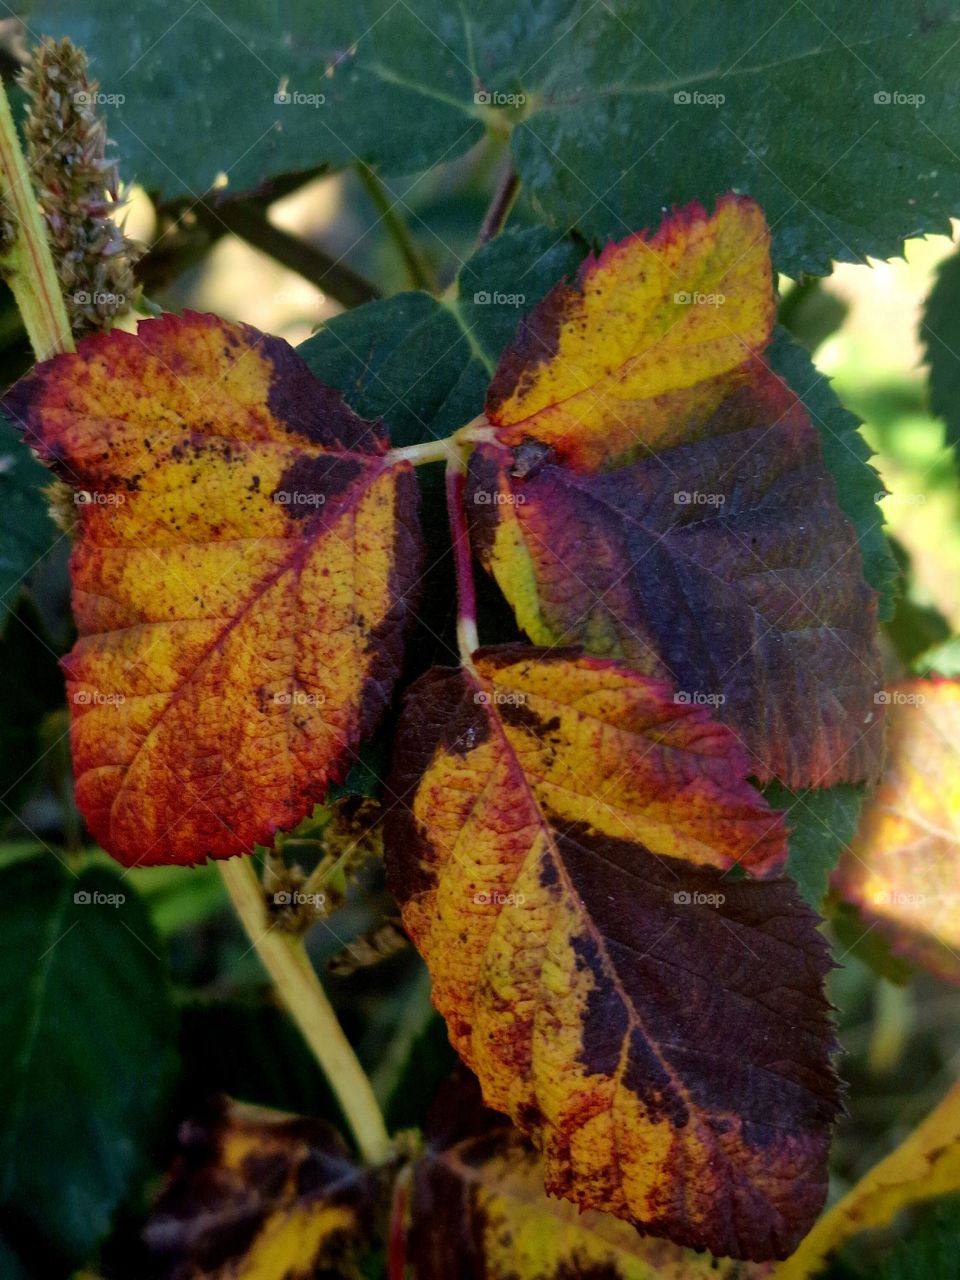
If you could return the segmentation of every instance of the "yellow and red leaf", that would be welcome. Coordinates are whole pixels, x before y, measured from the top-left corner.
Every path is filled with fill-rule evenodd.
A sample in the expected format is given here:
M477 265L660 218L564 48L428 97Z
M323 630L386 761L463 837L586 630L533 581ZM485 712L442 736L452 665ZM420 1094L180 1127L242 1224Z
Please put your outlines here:
M442 1088L428 1125L426 1151L414 1166L405 1236L405 1259L415 1280L447 1280L466 1274L473 1280L572 1280L577 1277L611 1280L762 1280L770 1275L771 1265L719 1260L651 1236L643 1237L625 1222L596 1211L579 1212L570 1202L546 1196L543 1185L543 1164L538 1154L503 1117L483 1109L475 1082L454 1078ZM456 1110L461 1124L444 1123L444 1112ZM403 1274L397 1265L390 1278Z
M957 768L957 744L960 740L960 680L906 680L891 686L883 696L887 706L887 754L882 781L864 805L858 829L832 880L842 898L854 904L865 921L882 932L896 952L951 981L960 983L960 775Z
M574 285L559 284L523 322L516 342L502 357L487 397L487 415L501 443L515 447L530 438L550 446L562 461L581 468L608 467L643 452L694 438L691 423L707 424L714 408L743 380L744 362L767 346L775 316L767 224L759 207L750 198L728 195L721 198L712 217L696 202L675 211L651 238L640 232L586 260Z
M3 404L40 454L76 492L78 521L70 568L79 640L65 661L78 804L94 837L123 863L194 862L245 852L297 823L347 769L354 749L379 719L399 670L402 639L418 574L417 486L409 466L390 464L383 425L358 418L337 393L317 382L286 342L212 316L190 313L142 322L136 335L116 332L84 340L77 351L41 364L9 392Z
M624 660L638 670L672 680L678 695L713 706L751 754L754 774L763 782L776 778L793 789L875 779L882 756L875 594L864 580L856 533L842 512L814 429L801 402L759 356L771 335L773 300L766 227L752 201L726 197L711 218L697 205L674 214L651 240L633 236L585 265L575 286L560 285L528 318L494 378L488 412L494 440L480 445L471 458L466 500L474 547L511 604L521 627L538 644L581 644L591 653Z
M838 1102L830 1058L833 1036L822 984L829 961L813 915L787 880L737 880L721 869L739 863L767 868L783 855L780 820L746 784L747 764L732 735L697 707L674 704L669 687L610 662L560 652L508 647L475 653L473 672L433 670L410 689L395 746L394 803L386 835L387 869L406 927L431 969L434 999L460 1055L478 1075L487 1104L511 1115L543 1153L547 1189L586 1208L605 1210L679 1244L757 1261L786 1255L809 1227L825 1198L828 1135Z

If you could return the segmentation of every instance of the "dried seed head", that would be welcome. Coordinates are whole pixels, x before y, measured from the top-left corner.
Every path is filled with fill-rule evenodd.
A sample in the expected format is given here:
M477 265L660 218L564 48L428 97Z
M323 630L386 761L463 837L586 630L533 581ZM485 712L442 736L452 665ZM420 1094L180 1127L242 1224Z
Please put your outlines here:
M45 37L33 51L32 62L20 74L20 83L28 95L29 105L24 129L28 159L74 334L109 328L116 317L128 311L138 295L132 267L141 253L114 220L123 206L116 161L107 157L109 144L104 123L97 114L99 84L88 77L86 53L66 38L56 41Z

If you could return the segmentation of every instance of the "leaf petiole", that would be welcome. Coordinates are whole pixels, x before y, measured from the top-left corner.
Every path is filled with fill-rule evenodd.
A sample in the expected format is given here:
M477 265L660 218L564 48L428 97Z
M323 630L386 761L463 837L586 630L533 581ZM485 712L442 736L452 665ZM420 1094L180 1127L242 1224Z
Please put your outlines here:
M458 599L457 632L458 647L463 666L473 669L472 655L479 648L476 597L469 538L463 503L466 467L466 451L458 451L450 454L446 472L446 497L454 555Z
M262 889L250 857L241 855L218 863L229 896L251 942L273 982L285 1006L302 1033L333 1090L364 1159L371 1164L383 1163L393 1151L383 1116L369 1080L346 1037L307 954L301 938L278 929L268 920Z

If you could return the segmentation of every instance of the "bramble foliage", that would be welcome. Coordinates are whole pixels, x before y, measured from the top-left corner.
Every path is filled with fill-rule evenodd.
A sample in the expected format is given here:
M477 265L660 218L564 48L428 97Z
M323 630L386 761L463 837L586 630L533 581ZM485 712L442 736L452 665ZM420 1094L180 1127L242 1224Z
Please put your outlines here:
M22 350L6 351L0 444L0 748L0 800L26 838L0 849L1 1021L13 1048L0 1072L0 1278L46 1280L93 1267L104 1280L286 1280L317 1275L388 1280L698 1280L858 1274L852 1241L918 1202L934 1202L915 1239L883 1259L884 1275L949 1265L960 1176L956 1089L873 1170L842 1168L847 1194L825 1208L841 1087L830 971L853 952L903 982L906 959L956 983L957 680L940 650L912 679L889 682L892 644L915 659L925 583L898 602L898 565L882 529L882 488L858 423L787 327L832 264L891 254L960 211L960 132L949 86L960 71L959 10L951 3L840 4L710 7L688 0L330 3L31 0L30 36L73 34L92 61L67 43L27 75L36 171L61 283L121 280L130 297L67 294L68 312L103 330L28 370ZM298 347L245 323L170 303L126 333L110 322L206 254L230 230L346 304ZM289 940L314 981L301 936L315 920L311 959L328 967L342 1023L393 1134L379 1162L277 1008L248 1001L270 942ZM348 266L270 220L269 205L321 174L337 174L339 199L356 179L391 240ZM956 257L944 264L921 321L934 412L957 439ZM136 268L113 222L117 162L154 202L157 238ZM220 922L220 869L264 863L247 950ZM42 579L69 549L70 606ZM77 1095L72 1127L60 1115L65 1076ZM452 202L446 176L471 171Z

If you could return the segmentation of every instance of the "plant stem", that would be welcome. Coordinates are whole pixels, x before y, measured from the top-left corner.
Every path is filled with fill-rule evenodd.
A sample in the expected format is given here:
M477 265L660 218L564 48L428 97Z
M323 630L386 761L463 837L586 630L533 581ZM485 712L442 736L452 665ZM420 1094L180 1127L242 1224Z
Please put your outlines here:
M420 444L400 447L390 450L387 456L387 461L392 462L408 461L414 466L449 460L454 444L453 436L444 439L427 441Z
M4 219L10 221L13 239L0 258L0 272L12 290L37 360L42 362L57 353L73 349L72 332L49 245L5 91L0 83L0 180Z
M344 1033L305 950L302 939L270 926L261 887L250 856L241 856L219 863L228 893L250 939L291 1017L296 1023L328 1079L364 1159L371 1164L382 1163L391 1153L391 1143L373 1089Z
M405 222L397 212L395 204L377 176L366 163L360 162L357 167L361 182L399 252L405 264L411 284L415 287L433 293L438 293L439 285L433 270L418 249Z
M508 158L508 163L484 217L477 239L477 243L480 247L499 234L506 222L519 190L520 180Z
M199 210L208 226L219 224L284 266L296 272L348 309L381 297L380 292L372 283L322 250L272 224L264 208L251 200L234 200L218 205L201 204Z
M470 544L463 503L465 486L466 452L450 454L446 474L446 496L455 563L458 605L457 630L458 647L463 665L472 669L472 655L479 646L475 585L473 575Z

